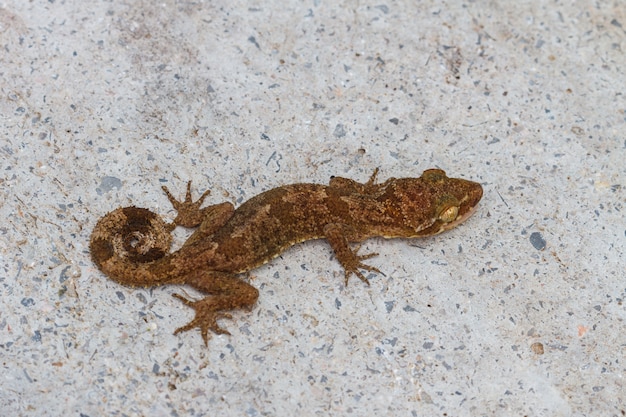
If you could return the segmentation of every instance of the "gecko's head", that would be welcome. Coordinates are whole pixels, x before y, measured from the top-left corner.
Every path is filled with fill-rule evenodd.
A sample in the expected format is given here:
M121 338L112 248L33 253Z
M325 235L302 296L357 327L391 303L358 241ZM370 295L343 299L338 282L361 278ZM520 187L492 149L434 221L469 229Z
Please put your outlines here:
M404 194L401 199L403 200L404 217L409 222L415 237L435 235L453 228L471 216L482 197L483 191L479 183L467 180L447 177L444 171L439 169L430 169L425 171L419 179L404 179L408 183L396 186L396 193L400 192Z

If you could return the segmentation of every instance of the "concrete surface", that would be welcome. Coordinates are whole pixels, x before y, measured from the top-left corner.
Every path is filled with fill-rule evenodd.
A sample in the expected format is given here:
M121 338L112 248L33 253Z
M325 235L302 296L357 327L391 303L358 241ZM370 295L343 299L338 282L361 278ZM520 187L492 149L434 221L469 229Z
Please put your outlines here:
M626 243L626 99L626 11L622 2L365 1L129 1L11 0L0 4L0 290L0 350L1 354L0 407L3 415L235 416L342 415L451 416L623 416L626 412L626 286L624 254ZM98 218L114 208L133 204L149 208L171 219L174 213L159 187L165 183L180 195L191 178L196 194L212 188L211 202L231 201L237 204L266 189L297 181L327 182L332 174L365 181L376 166L382 177L419 176L425 168L440 167L450 175L481 181L486 192L477 215L448 234L416 241L368 241L363 250L381 253L370 262L387 275L372 275L370 288L354 280L344 289L343 272L324 241L300 244L250 275L261 296L253 311L235 311L233 320L221 321L233 336L214 336L205 348L197 330L174 336L172 331L192 318L192 311L170 296L178 287L128 289L109 280L93 266L88 251L89 234Z

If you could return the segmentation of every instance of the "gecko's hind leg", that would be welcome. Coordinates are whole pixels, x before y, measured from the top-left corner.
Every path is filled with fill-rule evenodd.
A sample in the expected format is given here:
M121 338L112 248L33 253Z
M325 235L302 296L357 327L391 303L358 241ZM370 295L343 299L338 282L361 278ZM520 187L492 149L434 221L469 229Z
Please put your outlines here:
M187 184L185 199L181 201L174 197L166 186L162 186L162 188L173 207L177 212L177 216L173 222L174 225L191 228L196 227L205 219L204 210L200 208L206 197L210 194L210 190L206 190L199 199L194 202L191 195L191 180Z
M192 301L178 294L173 295L195 310L195 316L192 321L176 330L174 334L190 330L196 327L200 329L201 334L206 346L209 338L208 331L220 334L231 334L226 330L220 327L216 321L222 318L233 318L230 314L224 311L242 308L249 308L255 303L258 297L258 290L254 287L238 278L235 274L215 271L202 271L187 277L185 283L201 291L210 294L206 297L197 301Z
M232 216L234 212L234 206L229 202L220 203L201 208L206 197L210 194L210 190L205 191L198 200L193 201L191 194L191 180L187 184L186 196L184 200L180 201L174 197L165 185L162 188L177 213L176 217L169 227L173 229L177 226L182 226L188 228L197 228L193 235L185 242L185 246L205 237L209 236L224 225Z

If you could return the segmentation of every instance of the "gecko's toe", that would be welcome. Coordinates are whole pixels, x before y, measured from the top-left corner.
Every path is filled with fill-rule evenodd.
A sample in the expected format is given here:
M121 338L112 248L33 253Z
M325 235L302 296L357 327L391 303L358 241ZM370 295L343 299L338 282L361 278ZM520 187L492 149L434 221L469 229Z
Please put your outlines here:
M370 284L369 280L357 269L350 271L346 271L345 276L345 287L347 288L350 275L353 273L363 282L369 286Z
M358 255L357 258L360 261L372 258L378 256L378 253L367 253L369 254L362 255Z
M209 334L209 330L216 334L232 335L229 331L223 328L218 325L217 320L223 318L232 318L231 314L221 313L214 313L209 315L203 315L196 327L200 327L201 334L206 346L208 346Z
M188 299L179 294L175 293L172 294L173 297L178 299L184 303L186 305L193 307L194 301Z

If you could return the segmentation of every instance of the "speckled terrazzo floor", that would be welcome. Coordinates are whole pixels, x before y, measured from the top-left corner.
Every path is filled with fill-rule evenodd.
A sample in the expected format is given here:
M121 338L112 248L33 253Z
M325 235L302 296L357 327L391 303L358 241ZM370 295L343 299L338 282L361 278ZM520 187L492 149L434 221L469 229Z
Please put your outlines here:
M0 409L3 415L45 416L362 415L453 416L623 416L626 412L626 279L624 269L626 238L626 83L626 15L620 2L465 2L183 1L142 2L12 1L0 4L0 356ZM362 249L380 253L371 263L386 275L370 274L370 288L355 280L345 289L342 269L323 240L299 245L252 273L249 281L261 291L257 306L221 322L233 335L213 337L206 348L197 332L171 334L192 318L192 311L171 296L175 291L198 297L195 291L173 287L130 289L110 281L92 265L88 251L89 234L98 218L118 206L139 205L172 219L174 214L160 188L164 184L181 196L187 181L192 179L196 195L210 187L210 202L241 202L262 191L291 182L326 182L334 174L365 181L377 166L382 178L420 175L427 168L440 167L453 176L480 181L486 192L477 214L462 226L438 237L409 241L369 240ZM186 234L176 231L177 245Z

